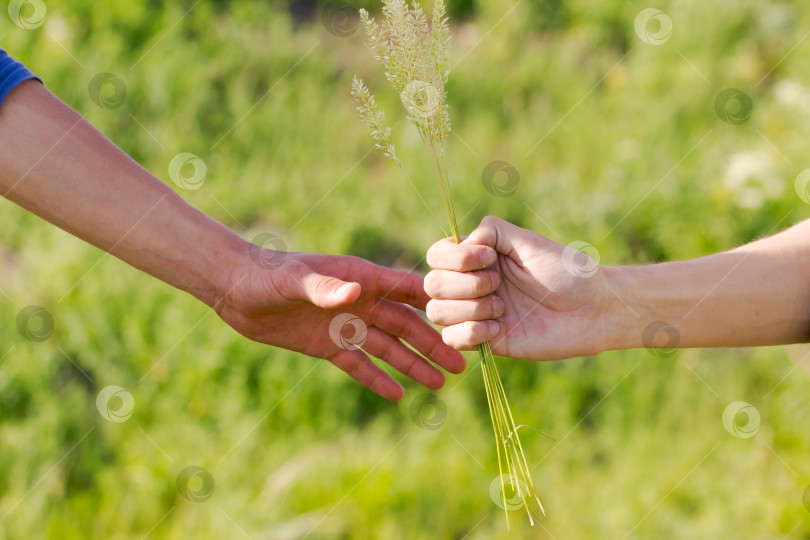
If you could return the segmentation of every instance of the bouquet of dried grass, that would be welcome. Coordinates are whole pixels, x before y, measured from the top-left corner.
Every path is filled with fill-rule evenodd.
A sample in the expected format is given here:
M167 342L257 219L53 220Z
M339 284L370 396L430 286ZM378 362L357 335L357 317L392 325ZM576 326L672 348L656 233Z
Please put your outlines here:
M405 0L383 0L383 25L378 24L365 10L360 10L361 20L376 58L383 64L387 78L399 94L409 120L416 128L432 162L453 238L458 243L460 239L451 194L444 149L444 142L451 130L446 98L445 85L449 74L448 55L450 36L444 1L435 0L431 23L416 2L409 7ZM537 496L512 415L489 343L483 343L479 348L485 388L495 436L504 508L518 506L511 503L517 498L528 513L530 523L534 525L530 504L533 499L545 515L544 509ZM359 104L357 108L363 121L369 126L376 144L408 177L391 141L391 128L385 125L384 113L379 110L374 97L361 79L354 77L351 94ZM509 483L516 494L507 498L507 484ZM507 529L509 524L507 511L506 515Z

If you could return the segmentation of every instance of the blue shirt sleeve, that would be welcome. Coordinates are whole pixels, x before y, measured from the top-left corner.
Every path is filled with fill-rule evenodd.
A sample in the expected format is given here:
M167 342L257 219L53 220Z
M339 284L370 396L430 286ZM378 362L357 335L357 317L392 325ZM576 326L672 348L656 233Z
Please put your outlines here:
M0 106L10 91L19 84L24 81L31 79L41 80L29 70L21 63L8 56L5 50L0 49Z

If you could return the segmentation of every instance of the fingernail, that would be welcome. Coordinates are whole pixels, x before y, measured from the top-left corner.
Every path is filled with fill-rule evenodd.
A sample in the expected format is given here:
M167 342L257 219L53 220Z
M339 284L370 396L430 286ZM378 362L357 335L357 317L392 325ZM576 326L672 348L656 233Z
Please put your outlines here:
M481 261L484 266L488 266L494 263L497 258L496 252L492 249L488 248L481 252Z
M500 316L504 313L505 305L503 300L497 296L493 296L492 299L493 309L496 317Z
M490 333L490 334L494 336L498 334L499 330L499 324L495 321L489 321Z

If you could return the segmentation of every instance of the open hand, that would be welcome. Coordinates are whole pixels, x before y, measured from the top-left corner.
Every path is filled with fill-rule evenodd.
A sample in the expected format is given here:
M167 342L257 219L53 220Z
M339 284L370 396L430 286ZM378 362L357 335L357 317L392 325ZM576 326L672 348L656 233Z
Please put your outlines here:
M400 400L403 395L403 388L368 358L367 353L383 360L400 372L431 389L438 389L444 385L444 375L427 360L403 344L402 339L432 362L453 373L462 373L466 364L462 355L443 343L439 334L411 308L425 309L429 298L424 291L422 277L406 272L385 268L355 257L300 253L283 253L270 250L255 251L252 245L250 256L243 259L226 278L224 300L214 307L220 317L241 334L253 340L299 352L313 357L326 359L378 394L390 400ZM348 318L350 323L341 325Z

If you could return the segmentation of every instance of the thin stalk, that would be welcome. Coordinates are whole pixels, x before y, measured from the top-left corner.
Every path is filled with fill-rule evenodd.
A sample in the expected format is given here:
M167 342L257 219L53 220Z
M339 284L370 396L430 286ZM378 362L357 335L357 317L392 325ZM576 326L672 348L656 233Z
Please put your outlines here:
M447 166L443 142L440 148L441 155L440 162L443 167L443 176L445 180L445 186L448 202L446 207L448 212L448 217L455 230L454 238L458 244L460 239L453 202L451 185L449 180L449 176L447 172ZM442 167L439 167L440 175L442 171Z
M499 478L501 485L501 491L507 529L510 530L508 513L506 491L501 454L501 449L503 438L503 430L501 426L501 419L495 412L499 409L495 404L495 392L493 388L493 383L491 375L491 371L488 366L489 363L483 348L483 343L478 348L481 358L482 372L484 380L486 394L492 420L493 430L496 442L496 447L499 470ZM511 475L511 468L509 464L507 449L504 447L504 456L507 461L507 471Z
M493 401L493 393L491 388L484 357L482 352L481 345L479 345L479 353L482 358L481 364L482 366L482 372L484 375L485 393L487 400L495 437L496 443L496 448L499 471L499 476L504 505L505 517L507 528L509 531L509 521L508 512L506 507L505 490L505 485L503 481L503 471L500 448L501 447L498 435L498 430L496 427L499 423L495 416L495 407Z
M458 244L461 240L453 201L443 142L451 129L446 103L444 84L447 80L446 65L449 31L443 0L434 0L433 21L430 30L420 6L415 2L409 7L405 0L383 0L384 21L380 27L364 10L360 10L361 20L377 57L384 65L387 77L398 92L432 162L453 239ZM529 502L532 495L545 516L545 511L537 495L513 417L490 345L487 341L478 347L486 396L494 434L507 529L509 525L505 476L509 479L527 512L532 526L534 522ZM384 125L384 114L379 112L373 97L360 79L355 77L352 86L352 95L358 100L360 115L372 130L372 135L380 148L395 161L411 185L415 188L396 154L390 139L391 129ZM440 107L431 111L421 110L426 102ZM428 92L419 101L416 93L421 90ZM438 103L431 102L438 95Z
M531 526L535 525L528 501L533 494L544 516L545 511L537 496L522 446L497 368L489 343L485 342L478 347L488 404L494 432L507 530L511 529L509 525L506 490L503 475L504 467L512 477L512 483L527 512ZM419 128L419 134L428 149L432 159L455 243L461 242L458 227L450 193L450 185L446 170L446 161L443 151L439 157L436 149L436 145L431 137ZM514 442L508 443L506 438L515 438ZM524 493L524 484L531 493Z
M534 522L528 502L531 495L535 499L544 516L545 510L537 495L531 476L531 471L525 459L525 454L518 436L515 424L495 362L489 343L479 345L479 352L484 359L488 360L486 367L487 374L490 379L488 386L494 386L494 397L493 401L499 403L499 412L503 414L503 420L497 422L499 427L498 431L502 433L500 428L501 424L506 424L510 433L508 437L503 437L497 442L504 445L504 449L507 459L511 453L513 457L509 465L509 470L514 476L517 494L521 499L533 526ZM523 494L521 482L525 482L526 488L529 492ZM508 444L507 439L515 438L515 443ZM505 498L505 486L502 486L503 490Z
M494 359L485 342L479 346L479 352L482 356L482 366L487 387L492 396L492 402L496 419L494 426L496 434L496 447L499 451L502 445L507 472L515 479L513 483L518 495L522 499L520 479L515 466L516 462L510 451L510 446L505 444L506 438L505 434L508 428L508 422L503 413L503 403L504 397L499 388L499 381L494 366ZM504 507L507 523L507 528L509 530L506 485L501 476L501 484Z
M512 428L510 432L515 434L515 446L517 449L516 454L521 458L527 482L527 487L529 487L544 516L545 510L536 492L531 476L531 471L526 461L525 456L520 439L517 435L517 427L515 424L508 401L506 399L505 392L493 358L493 368L495 372L495 379L500 387L500 393L503 398L505 409L509 417L509 424ZM489 342L484 344L489 350Z
M452 233L453 238L456 243L460 243L460 237L456 218L451 196L449 182L443 172L440 162L439 156L437 155L435 143L432 137L428 134L419 126L418 131L431 157L437 177L443 201Z

